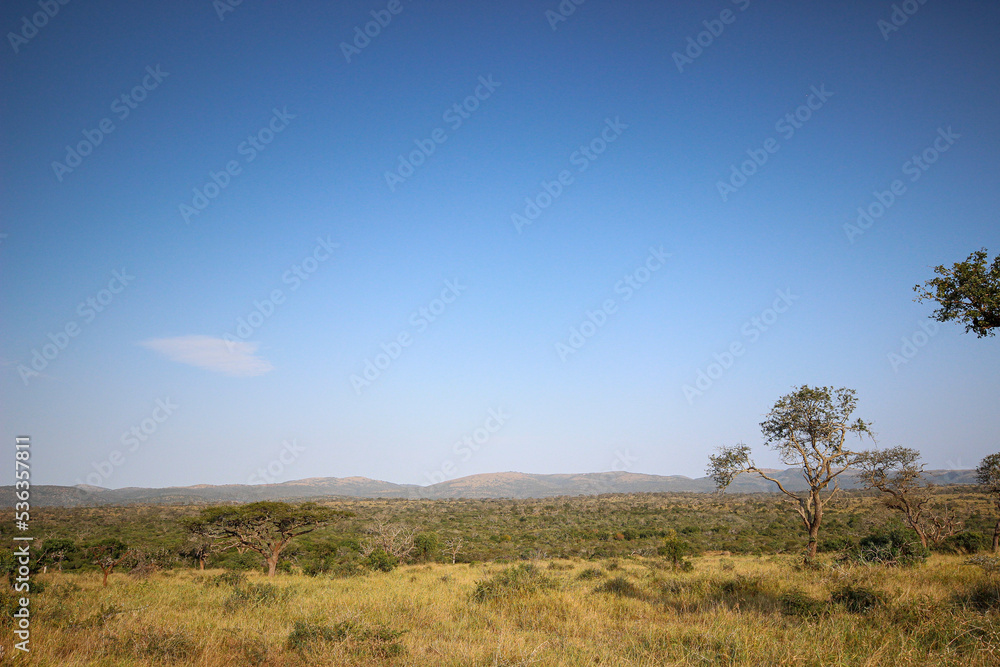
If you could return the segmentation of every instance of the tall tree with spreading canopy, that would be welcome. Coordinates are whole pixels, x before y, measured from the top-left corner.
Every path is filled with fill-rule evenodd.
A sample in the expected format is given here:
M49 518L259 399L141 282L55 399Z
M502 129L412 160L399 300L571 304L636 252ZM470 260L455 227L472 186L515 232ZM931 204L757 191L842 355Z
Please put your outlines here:
M274 576L281 554L294 538L328 525L341 518L352 515L351 513L323 507L315 503L305 503L297 505L273 501L263 501L242 505L210 507L202 511L201 519L222 548L240 548L255 551L263 557L267 566L269 578Z
M931 489L933 485L922 483L923 464L919 464L920 453L916 450L900 446L887 449L862 452L854 462L859 470L859 477L867 489L876 489L885 495L887 507L901 512L906 523L918 536L924 548L928 547L928 543L937 544L960 530L962 522L948 511L939 512L934 509Z
M957 320L965 322L966 332L973 332L979 337L993 336L995 328L1000 327L1000 254L995 257L990 267L987 263L988 251L984 248L971 254L965 261L955 263L950 269L941 264L933 269L939 276L913 287L917 294L916 301L932 300L938 303L939 307L930 317L942 322Z
M815 388L805 385L780 398L760 425L767 445L777 452L784 465L800 465L808 489L800 493L789 491L780 480L759 468L752 460L750 446L743 444L721 447L718 454L710 456L707 471L720 491L724 491L739 474L754 473L776 485L778 490L792 500L808 534L807 558L812 559L816 554L824 507L837 492L836 478L849 468L857 454L844 446L849 434L872 437L871 424L860 419L849 420L857 404L854 390L844 388L820 387Z
M1000 452L986 456L980 463L976 470L977 481L996 503L998 511L1000 511ZM998 516L994 529L992 541L992 550L995 554L1000 548L1000 516Z

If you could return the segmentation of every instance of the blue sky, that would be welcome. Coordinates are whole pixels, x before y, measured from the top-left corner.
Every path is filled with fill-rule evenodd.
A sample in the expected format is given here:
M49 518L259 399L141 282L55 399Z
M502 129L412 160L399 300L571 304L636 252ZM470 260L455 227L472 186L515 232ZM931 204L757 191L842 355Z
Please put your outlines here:
M482 472L589 472L615 469L700 477L714 448L741 441L757 446L759 464L778 464L760 445L759 422L777 398L802 384L852 387L859 393L858 416L874 421L879 445L917 447L930 468L971 467L998 448L998 344L928 320L932 305L914 303L912 287L981 246L998 252L1000 6L975 2L911 2L897 14L889 2L562 2L556 2L242 3L223 13L208 0L166 3L5 3L3 62L0 274L2 435L32 435L34 483L156 486L360 476L417 484ZM858 227L859 207L875 215Z

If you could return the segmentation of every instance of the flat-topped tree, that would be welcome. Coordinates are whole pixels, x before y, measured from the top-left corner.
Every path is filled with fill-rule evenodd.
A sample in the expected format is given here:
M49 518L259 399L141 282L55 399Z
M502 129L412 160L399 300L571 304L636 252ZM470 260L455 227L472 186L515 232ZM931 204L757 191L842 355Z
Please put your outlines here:
M856 454L844 446L848 434L871 437L870 423L860 419L849 421L856 406L855 390L843 388L821 387L814 388L804 385L777 401L761 425L766 444L776 451L784 465L800 465L808 489L800 493L789 491L778 479L767 474L752 461L750 446L743 444L721 447L718 454L710 456L707 471L720 491L724 491L739 474L754 473L776 485L779 491L792 499L808 533L807 558L815 558L824 505L829 502L837 491L835 479L851 466Z
M311 502L298 505L273 501L264 501L242 505L220 506L208 508L202 511L201 518L223 549L229 548L248 549L259 553L266 561L269 577L273 577L281 554L294 538L324 527L341 518L352 515L348 512L330 509Z

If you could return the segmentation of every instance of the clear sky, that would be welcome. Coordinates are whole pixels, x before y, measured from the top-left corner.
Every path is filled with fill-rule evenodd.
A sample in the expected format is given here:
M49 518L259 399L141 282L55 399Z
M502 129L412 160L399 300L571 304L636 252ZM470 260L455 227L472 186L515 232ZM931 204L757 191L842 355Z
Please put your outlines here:
M913 286L980 247L999 252L1000 128L1000 5L986 2L794 2L790 0L413 2L101 2L13 0L2 5L0 276L1 437L33 436L33 483L157 486L356 476L419 484L482 472L560 473L617 470L700 476L713 449L745 440L768 466L778 461L761 449L759 422L778 397L803 384L852 387L859 393L858 416L874 421L880 445L917 447L930 468L968 468L999 448L999 344L929 320L933 305L913 303Z

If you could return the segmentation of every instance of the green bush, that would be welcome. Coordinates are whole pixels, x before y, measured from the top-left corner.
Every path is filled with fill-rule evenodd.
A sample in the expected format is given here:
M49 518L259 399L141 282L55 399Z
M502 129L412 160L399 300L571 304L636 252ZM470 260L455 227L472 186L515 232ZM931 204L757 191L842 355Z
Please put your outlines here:
M594 589L593 593L606 593L621 597L639 598L643 597L642 593L635 584L623 577L618 576L612 578L598 586Z
M598 568L590 567L592 568L587 568L580 572L577 576L578 579L583 580L590 580L600 578L605 576L605 572Z
M365 565L369 568L376 571L389 572L393 571L399 565L399 560L382 549L375 549L365 560Z
M965 531L948 537L937 547L938 550L946 553L969 554L975 554L986 549L990 546L988 540L983 534L975 532Z
M823 601L811 597L803 591L795 589L786 592L779 597L782 613L789 616L793 616L809 618L815 618L824 614L827 610L827 604Z
M831 598L834 603L841 605L848 611L854 613L866 613L879 607L884 606L884 601L881 595L877 592L869 588L861 586L848 585L833 592Z
M928 550L921 545L912 532L899 528L893 528L868 535L862 538L857 545L852 545L846 549L840 559L845 561L873 565L896 566L911 566L923 562L929 554Z
M533 564L527 563L505 569L490 578L478 581L472 594L473 601L481 602L531 594L541 589L554 587L554 582L545 575Z

